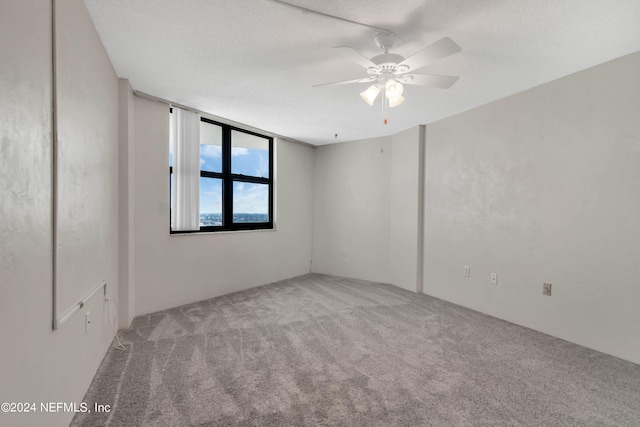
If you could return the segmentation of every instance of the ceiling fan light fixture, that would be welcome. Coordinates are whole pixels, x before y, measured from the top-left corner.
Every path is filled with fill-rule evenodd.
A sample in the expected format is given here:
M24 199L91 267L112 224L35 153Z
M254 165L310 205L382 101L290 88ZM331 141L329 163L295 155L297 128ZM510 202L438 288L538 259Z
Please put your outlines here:
M373 105L373 103L378 95L380 91L380 89L377 85L373 84L369 88L362 92L360 94L364 101L368 103L369 105Z
M403 90L403 85L399 82L393 79L388 79L385 84L385 91L386 95L390 100L395 99L402 96Z
M389 98L389 107L392 108L397 106L401 104L405 99L402 95L399 96L395 98Z

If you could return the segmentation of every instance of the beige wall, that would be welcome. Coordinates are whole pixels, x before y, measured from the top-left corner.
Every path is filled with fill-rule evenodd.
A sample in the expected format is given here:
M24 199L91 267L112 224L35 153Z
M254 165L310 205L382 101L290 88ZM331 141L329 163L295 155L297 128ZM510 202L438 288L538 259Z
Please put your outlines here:
M135 316L135 257L134 208L135 204L134 181L135 130L134 97L130 84L127 79L119 79L118 87L119 97L119 156L118 160L119 196L119 247L118 251L119 267L119 315L118 322L120 328L128 328Z
M390 283L414 292L420 292L422 285L422 276L418 274L421 270L422 256L423 234L418 231L422 229L422 219L423 189L420 183L420 171L424 166L420 156L424 154L424 126L416 126L392 136L390 191L390 230L389 263Z
M169 112L168 105L135 97L135 258L136 314L144 314L304 274L310 272L314 179L314 148L280 139L276 141L276 230L180 235L169 235L169 188L168 165Z
M427 126L426 169L424 292L549 334L636 362L640 362L640 283L637 272L640 261L640 128L640 53L635 53ZM542 296L542 282L552 282L552 297ZM498 286L490 284L490 272L498 273ZM471 278L463 278L464 265L471 266Z
M317 148L316 159L316 173L313 250L313 272L378 281L388 283L391 277L389 272L390 216L391 138L387 137L368 140L364 140L321 146Z
M83 314L79 312L58 330L52 331L52 307L51 112L51 11L49 2L26 0L0 3L0 163L0 343L0 402L80 402L112 340L111 326L107 324L105 306L100 296L92 299L83 311L90 310L93 318L92 330L85 335ZM61 212L65 215L61 224L65 247L60 261L64 279L59 284L71 293L85 286L92 287L96 277L109 281L109 297L117 298L117 79L81 0L58 1L59 54L61 117L61 160L66 169L60 176L63 189ZM0 414L0 425L23 426L67 426L74 413L62 413ZM72 193L69 186L97 184L103 191L90 203L82 197L82 191ZM85 261L93 266L95 277L83 277ZM83 233L82 225L100 223L99 230ZM82 171L91 166L94 176L83 178ZM88 162L96 157L95 149L100 151L100 164ZM70 214L78 214L75 230ZM98 240L92 238L97 231Z
M421 279L418 275L422 260L417 258L421 251L422 237L418 232L421 226L420 210L422 199L420 181L420 153L424 144L422 127L418 126L388 137L356 141L322 146L317 149L316 162L316 186L314 224L313 270L317 272L389 283L415 292L419 291Z
M57 69L58 176L57 231L58 236L57 297L58 318L105 279L109 288L113 287L112 295L117 295L118 281L118 143L119 139L118 94L118 82L112 66L82 1L56 1Z

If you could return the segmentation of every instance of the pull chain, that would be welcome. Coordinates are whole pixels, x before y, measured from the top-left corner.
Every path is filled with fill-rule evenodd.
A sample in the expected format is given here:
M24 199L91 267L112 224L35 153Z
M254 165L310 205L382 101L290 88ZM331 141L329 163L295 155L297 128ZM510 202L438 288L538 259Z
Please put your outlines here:
M382 94L382 111L383 121L384 125L387 125L388 122L387 117L387 112L386 103L387 105L386 98L386 93L383 89Z

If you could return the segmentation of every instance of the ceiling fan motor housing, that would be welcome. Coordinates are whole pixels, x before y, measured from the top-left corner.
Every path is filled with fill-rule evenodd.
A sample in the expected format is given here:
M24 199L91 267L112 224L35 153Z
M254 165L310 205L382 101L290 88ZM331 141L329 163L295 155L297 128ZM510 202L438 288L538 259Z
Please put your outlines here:
M370 60L378 66L376 67L371 67L367 70L369 77L378 77L378 83L385 84L387 80L396 78L409 71L409 67L402 65L397 65L405 59L400 55L396 54L384 53L373 58Z
M371 61L383 69L395 69L396 65L404 60L404 57L398 54L388 53L378 55L372 58Z

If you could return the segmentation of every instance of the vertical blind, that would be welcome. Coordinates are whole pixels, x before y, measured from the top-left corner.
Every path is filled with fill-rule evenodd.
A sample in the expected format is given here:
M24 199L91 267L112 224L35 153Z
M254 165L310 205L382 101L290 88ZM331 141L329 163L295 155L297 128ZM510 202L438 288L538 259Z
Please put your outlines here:
M172 230L181 231L198 230L200 226L199 200L200 196L200 116L195 113L174 107L172 117L171 141L173 157L173 172L171 194L171 224Z

